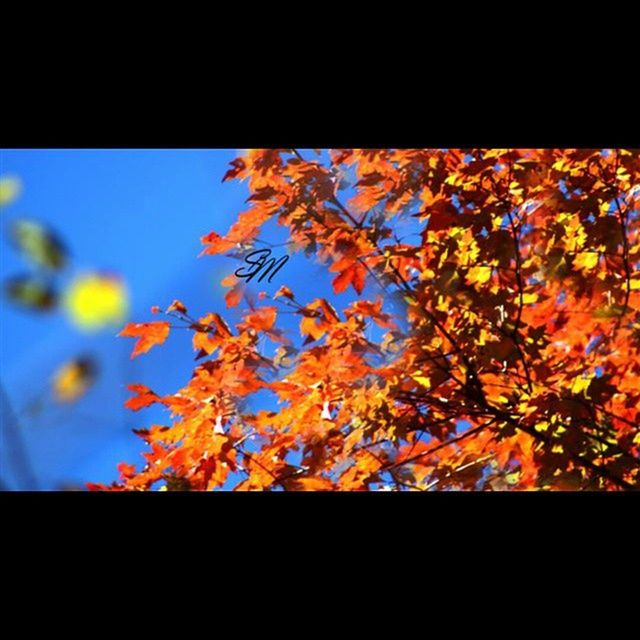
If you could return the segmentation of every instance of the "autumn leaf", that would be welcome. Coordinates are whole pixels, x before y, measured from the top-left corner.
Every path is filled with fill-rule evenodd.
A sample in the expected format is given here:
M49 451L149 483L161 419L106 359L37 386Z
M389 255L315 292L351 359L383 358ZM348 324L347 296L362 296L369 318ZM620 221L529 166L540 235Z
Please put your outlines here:
M366 270L360 263L353 263L346 269L339 274L333 281L333 286L335 293L342 293L351 285L358 294L361 294L364 288L366 275Z
M160 322L138 323L130 323L117 335L121 337L133 337L138 338L131 356L131 359L149 351L153 346L163 344L169 335L170 327L170 322L158 321Z
M282 296L287 298L291 300L293 300L294 296L293 292L285 285L282 285L274 295L274 299L278 299L277 298Z
M573 263L573 268L576 269L582 270L583 272L587 272L594 268L598 263L599 257L597 253L593 252L578 252L575 257Z
M233 179L243 174L246 168L245 162L243 158L236 158L231 161L232 168L227 171L222 179L222 182Z
M258 331L269 331L272 327L276 319L276 307L260 307L251 313L246 315L244 321L245 325Z
M137 384L131 384L126 387L131 391L138 395L128 399L124 406L134 411L137 411L159 401L159 397L147 387L145 385Z
M239 282L229 290L225 296L225 300L227 308L232 308L237 306L241 301L244 294L245 289L245 285L243 282Z
M187 314L188 312L186 307L182 302L178 300L174 300L171 305L167 308L166 313L170 313L174 311L183 314Z
M215 232L211 232L201 238L201 242L205 247L200 255L214 255L223 253L234 247L234 243L227 240Z
M483 284L488 282L491 277L492 268L488 266L474 266L468 270L466 279L469 284L476 284L474 283Z
M324 478L314 477L303 477L290 481L290 485L296 490L309 491L330 491L334 488L332 483L328 480Z

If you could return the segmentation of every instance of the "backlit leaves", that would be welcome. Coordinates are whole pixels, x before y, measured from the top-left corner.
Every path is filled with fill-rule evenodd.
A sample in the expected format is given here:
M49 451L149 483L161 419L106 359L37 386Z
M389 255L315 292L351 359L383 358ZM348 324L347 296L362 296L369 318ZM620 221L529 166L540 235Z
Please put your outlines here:
M240 306L233 328L216 312L187 323L199 363L185 386L173 395L161 396L138 384L126 405L137 411L158 402L170 411L172 424L139 432L148 446L141 471L127 467L115 489L206 490L228 488L239 490L625 490L640 487L640 262L640 158L637 151L584 149L343 149L317 155L293 149L251 149L234 161L223 180L245 180L250 205L223 236L215 232L204 237L205 254L240 256L258 240L264 223L274 219L289 232L288 249L326 267L332 281L332 298L282 284L266 305L266 296L240 290L234 277L225 278L228 307ZM129 325L123 334L138 337L135 355L167 339L168 323Z

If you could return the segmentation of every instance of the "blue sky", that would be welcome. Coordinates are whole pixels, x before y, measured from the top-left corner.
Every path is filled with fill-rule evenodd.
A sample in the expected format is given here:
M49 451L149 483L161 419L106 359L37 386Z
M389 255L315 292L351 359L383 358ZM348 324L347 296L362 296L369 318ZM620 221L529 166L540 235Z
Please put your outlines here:
M223 258L196 258L201 248L199 237L212 230L225 231L243 205L247 188L238 182L221 183L221 178L236 150L2 150L0 161L0 175L17 175L23 183L22 195L2 211L0 249L2 279L28 271L28 266L7 241L8 222L26 216L52 226L62 236L72 255L61 281L67 282L78 272L97 269L117 272L126 278L131 297L130 320L150 320L149 308L154 304L167 305L175 298L183 299L195 315L224 308L219 282L228 268ZM133 413L123 408L127 383L143 382L167 394L185 383L193 366L193 355L186 338L170 340L166 346L132 362L129 357L133 341L115 337L116 329L90 335L79 333L60 312L39 316L12 307L3 297L0 312L0 376L19 425L40 489L53 489L63 484L115 480L115 466L120 460L137 461L145 443L131 433L132 428L143 426L158 416ZM62 362L83 352L97 356L101 370L98 382L84 398L72 406L54 406L49 401L37 417L24 410L37 399L47 399L51 375ZM8 456L12 455L5 437L0 455L0 478L12 488L20 485Z

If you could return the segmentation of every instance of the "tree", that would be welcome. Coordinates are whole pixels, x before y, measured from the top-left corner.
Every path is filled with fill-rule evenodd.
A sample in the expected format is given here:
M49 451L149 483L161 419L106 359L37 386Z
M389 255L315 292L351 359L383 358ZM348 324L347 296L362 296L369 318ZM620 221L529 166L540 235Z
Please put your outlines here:
M138 337L135 355L165 341L174 326L188 326L199 360L189 381L176 395L162 396L139 384L126 405L135 411L157 402L170 410L174 422L138 432L150 447L142 470L122 463L120 481L111 486L91 485L93 489L144 490L159 486L167 490L233 488L240 490L391 490L470 489L627 490L640 487L640 239L640 154L636 150L516 149L317 150L315 159L294 149L251 150L235 160L223 180L248 180L250 206L223 237L214 232L203 238L204 254L243 256L261 246L261 227L274 218L288 230L287 248L323 263L334 275L335 304L283 286L273 295L250 296L236 275L224 279L229 307L245 302L244 318L232 329L218 313L194 319L178 300L166 311L170 320L126 326L123 335ZM259 392L278 398L279 410L251 409L247 400ZM301 339L278 328L286 313L298 315ZM348 305L339 304L349 288L359 297ZM266 340L275 348L266 356L259 347Z

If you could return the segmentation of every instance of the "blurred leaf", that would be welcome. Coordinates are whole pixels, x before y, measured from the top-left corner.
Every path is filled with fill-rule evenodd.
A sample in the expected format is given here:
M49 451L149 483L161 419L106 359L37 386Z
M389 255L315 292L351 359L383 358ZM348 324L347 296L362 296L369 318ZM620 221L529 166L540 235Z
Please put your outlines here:
M13 303L33 311L48 311L54 308L58 302L58 294L53 288L51 284L43 281L40 278L30 275L13 276L5 282L5 291L7 296Z
M65 305L67 313L74 324L82 330L99 330L109 326L121 325L128 313L128 294L124 283L117 275L94 273L89 273L77 277L67 289L65 297Z
M64 267L67 262L67 251L63 244L54 232L37 222L24 219L13 222L11 229L11 237L17 248L30 260L37 265L43 267L54 270L58 270Z
M72 402L83 396L94 383L97 375L97 367L95 362L92 358L86 357L80 357L72 360L63 364L55 373L53 379L53 390L56 400L60 402Z
M19 178L12 176L6 176L0 179L0 208L8 205L18 198L22 190L22 185Z

